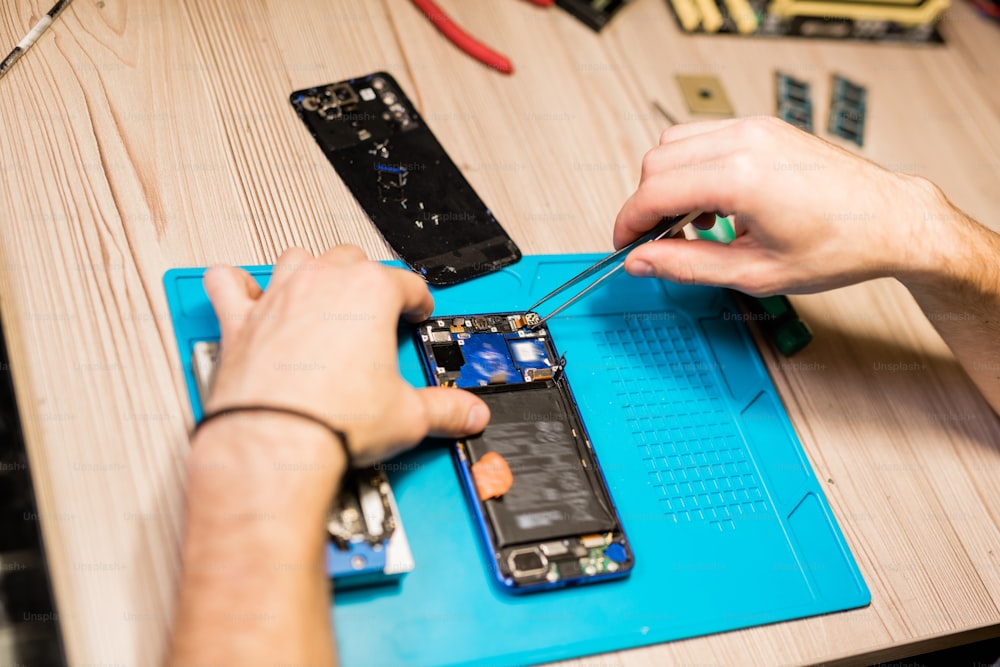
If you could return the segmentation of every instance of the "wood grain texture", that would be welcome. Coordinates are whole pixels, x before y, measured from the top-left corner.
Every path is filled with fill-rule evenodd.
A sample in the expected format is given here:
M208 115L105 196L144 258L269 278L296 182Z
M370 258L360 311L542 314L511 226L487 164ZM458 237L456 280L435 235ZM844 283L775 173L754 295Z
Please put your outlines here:
M511 0L440 1L447 12L514 60L516 75L504 77L460 54L407 1L391 0L198 2L78 0L0 84L0 302L39 500L41 518L71 663L155 665L164 657L177 580L189 414L161 283L163 271L175 266L272 262L290 244L320 251L337 242L357 243L377 259L392 255L286 103L291 90L384 69L392 72L410 94L439 138L525 253L607 251L613 217L638 180L641 157L664 126L649 104L655 98L683 120L689 118L673 79L677 72L716 74L741 115L771 113L775 67L812 81L819 128L825 126L829 73L836 71L869 86L870 103L864 155L886 166L933 178L959 206L995 229L1000 177L1000 31L960 3L946 14L946 48L923 48L681 35L662 0L636 0L599 36L562 13ZM889 659L919 641L923 650L955 640L957 633L1000 624L1000 425L904 290L888 280L793 300L816 334L815 342L793 361L763 352L805 448L872 591L873 604L865 609L568 662L572 665L763 664ZM0 43L14 44L46 8L36 2L0 7Z

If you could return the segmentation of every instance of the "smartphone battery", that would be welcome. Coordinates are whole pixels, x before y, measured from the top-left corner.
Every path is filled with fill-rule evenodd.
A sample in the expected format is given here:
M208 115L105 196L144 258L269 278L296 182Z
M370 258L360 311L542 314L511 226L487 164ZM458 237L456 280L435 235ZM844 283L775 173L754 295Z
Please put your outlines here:
M534 382L492 390L488 388L477 393L490 407L492 414L490 425L480 436L466 440L468 454L473 463L493 451L507 461L514 479L511 489L501 497L485 500L483 505L492 522L498 548L565 537L608 532L616 529L617 523L610 508L596 490L600 485L593 470L585 465L580 447L586 447L557 386L550 382Z

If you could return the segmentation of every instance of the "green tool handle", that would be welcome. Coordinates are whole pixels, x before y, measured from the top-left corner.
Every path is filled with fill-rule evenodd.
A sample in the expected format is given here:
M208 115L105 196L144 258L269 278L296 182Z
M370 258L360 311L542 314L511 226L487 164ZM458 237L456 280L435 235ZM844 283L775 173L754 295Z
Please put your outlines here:
M785 356L792 356L811 342L813 335L806 323L800 319L787 296L779 295L764 297L755 297L736 291L732 291L759 326L770 342ZM729 244L736 237L734 228L728 218L716 216L716 224L710 229L696 229L697 238Z

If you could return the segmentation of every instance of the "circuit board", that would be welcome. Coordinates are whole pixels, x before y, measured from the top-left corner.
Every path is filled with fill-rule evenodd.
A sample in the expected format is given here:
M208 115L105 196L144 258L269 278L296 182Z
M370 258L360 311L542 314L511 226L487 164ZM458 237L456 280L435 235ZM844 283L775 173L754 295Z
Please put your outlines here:
M775 72L776 115L783 120L809 133L813 133L813 108L811 96L811 88L808 82L796 79L787 74L780 72Z
M831 134L856 143L859 147L863 146L863 141L867 104L867 89L841 76L834 74L832 84L831 105L827 130Z
M484 315L439 319L423 326L430 360L437 362L434 371L436 382L443 386L470 388L552 379L560 367L548 342L548 332L530 330L522 315Z
M943 11L950 5L950 0L884 0L880 1L806 0L666 0L681 29L688 33L817 38L914 43L942 43L943 39L936 26Z

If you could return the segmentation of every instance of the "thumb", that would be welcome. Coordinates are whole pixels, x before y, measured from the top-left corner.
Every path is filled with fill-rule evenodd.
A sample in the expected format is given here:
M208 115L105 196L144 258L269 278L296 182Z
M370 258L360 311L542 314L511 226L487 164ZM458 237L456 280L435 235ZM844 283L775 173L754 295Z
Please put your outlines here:
M433 437L461 437L478 433L485 429L489 421L490 415L489 409L482 399L467 391L449 387L430 387L417 390L417 394L423 404L427 418L428 434Z
M203 281L206 292L212 304L219 322L222 335L224 339L237 330L242 325L255 302L262 292L259 286L250 274L241 269L226 265L216 265L209 268L204 275Z
M654 276L681 284L695 284L728 287L743 290L752 287L754 268L760 264L753 249L732 247L713 241L676 238L662 240L644 244L630 253L625 262L626 272L634 276Z

